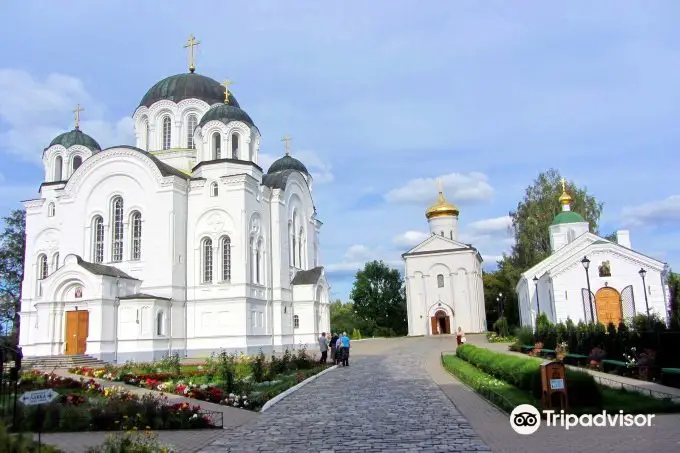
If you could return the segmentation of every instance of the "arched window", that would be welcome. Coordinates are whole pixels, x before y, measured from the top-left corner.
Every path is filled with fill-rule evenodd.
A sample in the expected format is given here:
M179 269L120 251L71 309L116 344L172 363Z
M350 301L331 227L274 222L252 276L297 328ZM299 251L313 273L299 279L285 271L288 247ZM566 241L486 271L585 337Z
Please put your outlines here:
M217 197L219 194L219 190L217 182L212 182L210 186L210 193L211 197Z
M292 226L292 232L291 236L292 240L292 261L293 267L298 267L298 260L297 262L298 253L297 251L298 243L296 235L297 227L296 229L297 221L296 215L294 211L293 215Z
M232 153L231 157L234 159L239 159L239 136L237 133L233 133L231 137L231 143Z
M251 283L257 283L257 256L256 258L257 253L255 240L252 236L249 243L251 257L250 264L250 268L251 272L250 275L250 279Z
M299 328L299 314L298 316L297 314L293 316L293 320L294 328Z
M80 156L75 156L72 161L72 171L74 171L78 169L82 164L82 157Z
M288 229L289 251L289 255L288 260L289 266L294 266L294 241L292 225L291 221L289 221L288 225Z
M63 160L61 156L57 156L55 159L54 170L54 180L57 181L61 181L62 179L63 164Z
M112 207L112 262L120 262L123 258L123 200L120 196L113 198Z
M49 274L48 260L46 255L45 254L41 254L38 258L38 279L41 280L47 278Z
M443 288L444 286L444 277L442 274L438 274L437 277L437 284L438 288Z
M131 216L132 243L131 244L131 260L141 260L141 250L142 228L142 222L141 213L138 211L134 211Z
M92 255L94 263L103 263L104 247L104 229L103 218L100 216L96 216L93 221L92 246Z
M223 236L221 240L222 264L222 281L227 282L231 280L231 241L229 236Z
M213 279L213 253L212 240L209 238L204 238L202 245L202 283L211 283Z
M51 202L48 205L47 213L48 217L54 217L55 215L55 204Z
M187 123L187 148L191 149L195 149L194 134L194 130L197 125L197 116L192 114L188 116Z
M156 333L159 337L160 336L164 335L164 316L162 311L157 312L156 325Z
M54 270L57 270L59 267L59 254L58 252L54 254L53 259L53 263L52 265Z
M212 160L216 160L221 158L221 135L217 132L212 135Z
M453 240L453 232L451 229L450 234L450 239Z
M440 234L443 238L444 234L444 231L440 231Z
M170 149L171 145L171 135L172 131L171 130L172 126L170 116L165 116L162 121L162 150L166 150Z

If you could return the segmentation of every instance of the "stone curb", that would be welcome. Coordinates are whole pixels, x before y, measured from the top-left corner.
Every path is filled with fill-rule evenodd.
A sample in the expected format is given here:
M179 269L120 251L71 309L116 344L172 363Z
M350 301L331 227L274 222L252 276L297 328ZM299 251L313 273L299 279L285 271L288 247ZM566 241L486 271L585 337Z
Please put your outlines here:
M303 386L309 383L332 370L337 368L337 364L333 366L328 368L319 373L312 376L308 378L296 385L277 395L273 398L267 401L261 409L260 413L264 412L283 399L287 396L296 391Z

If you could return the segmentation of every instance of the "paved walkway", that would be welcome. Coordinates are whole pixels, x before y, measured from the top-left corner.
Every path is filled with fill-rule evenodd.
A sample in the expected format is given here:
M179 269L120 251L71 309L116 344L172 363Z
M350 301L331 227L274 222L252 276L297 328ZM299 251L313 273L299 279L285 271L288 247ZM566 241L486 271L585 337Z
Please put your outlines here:
M383 452L395 453L418 452L470 452L491 451L474 432L465 418L452 404L426 372L421 348L413 346L424 344L419 338L355 343L356 357L350 358L350 368L340 368L307 385L266 412L253 425L243 425L201 451L205 453L262 453L266 452L289 453L326 453Z

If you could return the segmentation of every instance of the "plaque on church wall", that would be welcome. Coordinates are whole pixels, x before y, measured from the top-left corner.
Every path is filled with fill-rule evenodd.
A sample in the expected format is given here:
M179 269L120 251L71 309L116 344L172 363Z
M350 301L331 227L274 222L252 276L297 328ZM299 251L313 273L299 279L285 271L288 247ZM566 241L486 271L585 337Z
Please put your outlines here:
M610 261L603 261L598 268L598 272L600 277L611 277L611 272Z
M75 290L75 298L80 299L78 298L82 298L82 287L77 287Z

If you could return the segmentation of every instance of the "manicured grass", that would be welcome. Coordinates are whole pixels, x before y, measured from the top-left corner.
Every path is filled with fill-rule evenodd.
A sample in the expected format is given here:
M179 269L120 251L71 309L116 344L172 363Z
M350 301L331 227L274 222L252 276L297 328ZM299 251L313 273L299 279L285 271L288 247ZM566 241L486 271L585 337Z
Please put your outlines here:
M612 413L622 410L626 413L636 414L669 413L680 413L680 405L672 402L666 399L660 399L645 395L638 392L621 389L616 389L602 386L603 402L603 409Z
M487 399L504 410L508 412L512 411L517 405L524 404L530 404L538 407L539 402L528 393L521 390L480 370L469 363L452 355L443 355L442 360L444 368L455 376L464 383L471 387Z

